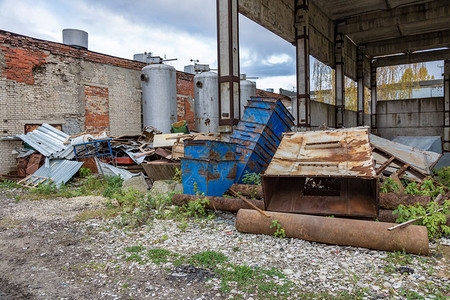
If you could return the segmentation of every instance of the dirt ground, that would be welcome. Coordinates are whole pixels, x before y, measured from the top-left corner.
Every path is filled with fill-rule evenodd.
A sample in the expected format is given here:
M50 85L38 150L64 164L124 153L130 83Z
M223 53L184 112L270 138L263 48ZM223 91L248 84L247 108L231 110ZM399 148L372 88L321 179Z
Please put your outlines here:
M183 298L187 299L212 298L211 290L207 288L193 275L187 280L180 280L164 271L144 268L138 271L134 268L121 267L112 269L104 260L107 253L101 249L102 244L110 245L115 243L93 225L75 221L76 216L82 211L103 207L104 198L91 196L66 199L22 200L17 203L10 193L2 193L0 202L0 299L95 299L99 298L118 299L131 299L135 297L126 290L131 285L140 292L139 298L160 299Z
M385 261L386 253L356 248L319 244L302 241L282 240L269 236L245 235L235 232L231 213L219 216L209 228L198 228L190 224L187 232L181 232L171 220L156 221L147 230L139 229L127 230L115 228L109 221L95 219L80 221L76 218L82 212L104 208L105 198L98 196L88 196L69 198L30 200L19 199L24 192L20 189L0 189L0 299L225 299L231 297L250 299L259 297L232 290L229 294L220 292L219 285L204 280L212 275L209 270L191 266L175 267L169 264L156 265L152 263L141 264L125 260L124 247L140 244L150 248L161 241L161 236L167 235L162 242L165 248L190 255L209 247L222 248L234 263L265 264L269 267L276 266L309 291L310 298L314 298L314 291L345 290L351 291L350 284L356 277L361 278L360 286L366 291L358 298L391 298L388 293L394 289L416 287L421 294L431 292L430 286L435 283L443 287L448 278L449 246L442 246L445 251L439 251L441 261L413 258L416 273L406 276L394 271L387 273L379 272L389 264ZM437 266L438 276L428 275L428 267ZM239 245L241 252L234 252Z

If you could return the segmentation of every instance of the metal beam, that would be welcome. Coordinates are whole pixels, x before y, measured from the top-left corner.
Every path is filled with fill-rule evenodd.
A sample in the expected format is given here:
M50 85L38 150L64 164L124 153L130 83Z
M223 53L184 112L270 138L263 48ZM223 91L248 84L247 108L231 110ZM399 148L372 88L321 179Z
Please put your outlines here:
M370 123L372 133L376 133L377 129L377 71L376 73L377 68L375 66L371 65L371 72L370 76L371 86L371 104L370 109L371 121L371 125Z
M370 57L401 53L410 53L416 51L449 47L450 47L450 30L442 31L424 34L413 35L400 38L391 39L375 42L358 45L363 48L364 53Z
M336 110L335 127L340 128L344 126L345 97L345 79L344 74L345 42L345 36L341 33L337 33L335 40L335 92L335 106Z
M238 0L217 0L217 29L218 45L219 101L219 132L232 132L233 127L237 122L239 118L240 96L240 81L239 58Z
M297 91L297 98L296 113L297 127L310 127L311 123L310 106L310 84L309 51L309 0L297 0L296 3L296 57Z
M430 51L415 53L399 55L384 57L375 58L372 64L376 67L381 67L397 65L417 63L431 61L450 59L450 49L444 49L442 50Z
M363 126L364 124L364 102L365 104L364 97L364 54L362 53L358 50L357 57L357 126Z
M448 59L444 61L444 93L444 136L443 140L444 148L445 151L450 151L450 59Z

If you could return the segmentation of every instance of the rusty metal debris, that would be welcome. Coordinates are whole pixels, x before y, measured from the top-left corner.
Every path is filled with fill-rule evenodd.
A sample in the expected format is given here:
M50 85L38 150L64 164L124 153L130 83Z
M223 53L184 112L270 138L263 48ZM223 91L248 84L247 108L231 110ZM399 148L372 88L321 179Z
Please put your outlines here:
M264 199L267 210L281 212L373 218L377 217L378 203L378 194L377 182L367 128L352 128L346 129L291 133L285 134L278 149L262 179L264 192Z
M187 204L191 201L194 201L198 199L206 199L210 202L206 206L207 209L235 212L239 211L241 209L253 209L253 207L245 202L238 198L227 198L223 197L203 196L193 195L181 194L174 194L172 200L173 205L181 206ZM259 209L264 209L264 202L261 200L257 200L247 199L250 203Z
M256 211L245 209L240 209L236 217L236 229L241 232L274 235L275 229L271 227L271 220L277 220L284 230L287 238L299 238L304 240L332 244L367 248L371 249L389 251L403 251L410 253L424 255L428 255L429 251L429 244L427 231L426 227L413 225L394 231L388 231L387 229L396 224L349 219L335 218L286 213L268 212L271 218L267 218Z

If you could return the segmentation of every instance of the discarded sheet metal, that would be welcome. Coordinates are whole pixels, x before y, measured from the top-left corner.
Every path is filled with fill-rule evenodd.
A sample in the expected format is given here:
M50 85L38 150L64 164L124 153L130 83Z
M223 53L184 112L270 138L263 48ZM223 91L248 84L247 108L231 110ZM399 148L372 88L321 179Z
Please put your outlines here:
M293 124L293 117L284 106L281 101L274 98L252 97L248 102L243 116L234 131L230 141L238 144L237 151L239 155L239 160L236 181L238 183L242 183L242 178L245 172L255 173L259 174L265 170L269 164L280 142L284 132L289 132Z
M400 168L407 164L425 174L430 174L433 167L442 155L431 151L426 151L405 145L388 140L371 134L370 137L370 142L373 147L379 149L379 151L374 151L374 159L377 165L382 165L393 156L402 162L398 164L390 163L390 167ZM380 153L386 153L389 155L383 155ZM410 175L417 176L411 173Z
M443 153L442 144L442 136L398 136L391 141L425 151L429 151L442 154Z
M48 124L44 123L44 124L33 131L26 134L17 135L17 137L45 156L50 158L61 159L71 159L75 156L71 145L65 145L64 142L71 137L63 132Z
M183 190L185 194L194 195L198 193L203 193L207 196L222 196L234 182L236 175L237 163L236 144L216 141L197 141L187 140L185 143L185 157L181 159L181 165L183 185Z
M37 178L44 178L49 180L53 183L58 186L63 183L65 184L67 182L76 174L83 164L83 162L72 161L68 160L50 160L48 168L45 164L37 170L32 176L25 178L21 183L25 184L29 184L31 181L40 183L48 183L48 180L34 180Z
M157 160L146 163L142 164L145 172L149 178L155 181L160 180L172 180L176 173L176 169L181 169L181 162L169 162L165 160Z
M347 246L362 247L372 249L388 251L403 251L414 254L429 255L429 243L427 230L425 226L421 226L413 225L399 230L389 231L387 229L395 224L379 222L356 220L341 218L333 218L296 214L269 212L270 218L264 216L255 210L240 209L236 217L236 229L241 232L273 235L276 229L271 227L272 220L277 220L284 230L287 238L298 238L310 241Z
M323 215L334 215L373 218L377 217L378 203L377 179L374 167L369 139L368 127L320 131L289 133L285 134L277 151L263 177L264 198L267 210L272 211L300 213Z
M140 173L132 173L126 170L119 168L116 167L106 163L104 163L95 158L97 168L100 174L104 176L119 176L124 180L130 179L131 177L136 176L142 174Z

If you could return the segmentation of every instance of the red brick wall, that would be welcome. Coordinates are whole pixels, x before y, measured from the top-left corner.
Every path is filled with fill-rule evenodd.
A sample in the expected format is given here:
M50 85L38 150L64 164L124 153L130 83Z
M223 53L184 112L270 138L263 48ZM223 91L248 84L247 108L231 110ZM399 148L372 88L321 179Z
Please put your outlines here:
M94 62L102 63L116 66L126 68L139 70L146 66L146 63L120 58L87 50L79 49L59 43L42 40L5 31L0 30L0 44L9 44L13 48L20 48L28 50L37 51L35 52L47 51L52 54L82 59Z
M105 130L109 130L109 107L108 88L105 88L93 86L85 86L85 130L88 132L100 132Z
M177 107L178 121L183 120L187 121L190 129L195 129L195 123L193 102L194 96L194 75L192 74L181 72L177 72Z
M4 65L0 60L0 69L5 77L9 79L30 84L34 84L33 68L46 63L46 58L51 54L60 56L62 60L66 57L74 58L136 70L140 70L148 64L116 57L87 50L79 49L62 44L38 39L0 30L0 59L4 55ZM109 107L104 105L109 101L107 88L85 87L86 97L86 129L93 128L100 129L109 127L109 118L104 113L109 113ZM193 104L194 98L194 75L187 73L177 71L177 96L178 120L186 120L191 129L195 129L194 110ZM97 109L93 103L94 99L100 100L101 113L97 113ZM103 93L103 96L95 95L90 95L96 88L98 93ZM136 76L136 80L140 82L140 78ZM98 117L98 121L93 117Z
M41 51L29 50L0 46L0 49L3 54L4 58L5 66L2 71L3 75L8 79L13 80L17 82L30 84L34 84L33 68L46 63L45 60L48 55Z

